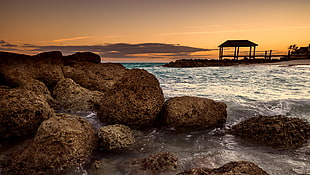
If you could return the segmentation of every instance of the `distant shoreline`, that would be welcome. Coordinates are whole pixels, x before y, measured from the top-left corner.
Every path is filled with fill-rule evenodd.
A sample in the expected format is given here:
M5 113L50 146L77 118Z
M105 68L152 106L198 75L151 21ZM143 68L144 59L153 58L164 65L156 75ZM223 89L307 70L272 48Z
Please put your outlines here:
M218 67L229 66L250 65L276 65L287 66L306 65L310 65L310 59L297 59L291 60L271 59L260 59L240 60L218 60L188 59L184 59L180 60L177 60L163 65L163 67L174 67L178 68L195 67Z

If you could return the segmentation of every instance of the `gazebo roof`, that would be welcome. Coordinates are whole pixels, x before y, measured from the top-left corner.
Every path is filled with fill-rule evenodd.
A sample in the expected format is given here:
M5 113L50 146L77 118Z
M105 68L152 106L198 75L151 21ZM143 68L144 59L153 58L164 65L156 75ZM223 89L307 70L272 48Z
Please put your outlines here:
M248 40L228 40L226 41L217 47L248 47L253 46L257 46L259 45Z

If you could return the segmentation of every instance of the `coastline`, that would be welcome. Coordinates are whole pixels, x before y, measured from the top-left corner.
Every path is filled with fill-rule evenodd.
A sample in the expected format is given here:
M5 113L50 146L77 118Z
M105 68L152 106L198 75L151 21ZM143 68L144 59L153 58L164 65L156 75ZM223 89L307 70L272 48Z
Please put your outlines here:
M310 65L310 59L298 59L300 60L295 60L283 61L272 63L262 63L265 65L272 65L287 66L291 66L306 65ZM256 65L261 65L259 64L258 64Z

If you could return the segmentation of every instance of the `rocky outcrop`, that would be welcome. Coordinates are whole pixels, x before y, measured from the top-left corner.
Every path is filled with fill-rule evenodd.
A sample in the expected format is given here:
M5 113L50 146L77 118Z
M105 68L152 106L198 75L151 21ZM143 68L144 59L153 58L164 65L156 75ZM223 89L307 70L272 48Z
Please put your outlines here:
M105 92L111 89L114 84L120 79L122 78L127 71L127 69L120 64L112 63L105 63L101 64L89 63L86 64L81 62L76 62L76 63L69 66L64 66L63 70L65 78L70 78L83 87L89 89L89 90Z
M194 97L186 96L178 97L172 98L166 101L162 110L160 118L161 122L168 127L174 128L178 130L199 130L214 127L222 126L226 121L227 114L226 111L226 104L222 102L218 102L205 98Z
M76 53L71 55L65 56L63 57L64 65L69 65L73 64L77 62L87 62L99 64L101 61L101 60L100 56L91 52L78 52Z
M134 140L133 134L130 128L126 126L117 124L115 125L104 126L98 131L98 135L100 140L100 144L107 150L120 150L125 149L131 146L131 145L135 143L135 138Z
M168 152L161 152L163 153L153 154L147 157L138 159L134 159L126 162L122 165L120 166L125 172L125 174L135 175L154 174L158 174L165 173L163 174L170 172L169 175L177 169L178 162L178 158L175 154Z
M1 89L0 92L0 139L4 139L16 137L27 137L35 135L38 128L43 121L53 116L54 114L54 110L52 110L44 97L36 95L33 91L26 90L21 88L15 88L13 89Z
M276 148L286 149L297 148L303 146L310 138L310 124L306 121L302 120L298 118L291 118L283 116L261 116L257 117L254 117L244 121L232 127L230 132L235 135L239 136Z
M54 88L52 90L52 95L56 101L54 108L58 110L71 112L84 111L92 111L94 110L96 105L99 105L101 98L103 95L103 93L98 91L91 91L87 89L82 87L73 81L72 79L67 78L58 82Z
M91 124L79 117L66 114L57 114L57 116L52 117L41 124L34 139L21 153L16 155L13 162L5 171L8 174L17 174L21 175L36 174L46 174L55 171L60 171L70 167L83 165L89 158L96 145L96 136Z
M192 169L188 171L181 173L177 174L180 175L242 175L268 175L268 173L267 173L259 167L253 163L244 161L239 161L237 162L231 162L226 164L219 168L213 169L203 168L198 168Z
M123 124L135 129L146 127L152 125L160 111L164 102L164 98L162 90L159 85L159 83L155 76L151 74L144 70L136 69L132 69L127 71L123 78L116 82L112 89L106 93L102 101L100 109L98 113L98 117L100 120L109 124Z
M12 87L18 86L22 84L30 79L34 79L42 81L46 86L50 87L54 86L57 82L63 78L63 75L61 66L63 65L61 52L49 52L43 53L33 56L24 55L4 52L0 52L0 69L1 79L3 79L3 83Z

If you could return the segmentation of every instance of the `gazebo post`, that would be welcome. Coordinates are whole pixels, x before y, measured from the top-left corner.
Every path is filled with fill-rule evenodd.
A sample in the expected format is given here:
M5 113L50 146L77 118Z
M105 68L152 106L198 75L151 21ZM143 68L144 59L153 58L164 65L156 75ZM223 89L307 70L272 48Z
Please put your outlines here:
M251 58L252 46L250 46L249 57L250 60Z
M253 59L255 59L256 46L254 46Z
M239 56L239 49L240 47L238 45L237 50L237 55L236 59L238 60Z

